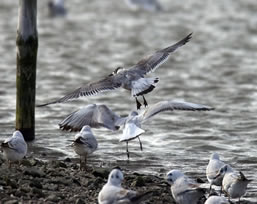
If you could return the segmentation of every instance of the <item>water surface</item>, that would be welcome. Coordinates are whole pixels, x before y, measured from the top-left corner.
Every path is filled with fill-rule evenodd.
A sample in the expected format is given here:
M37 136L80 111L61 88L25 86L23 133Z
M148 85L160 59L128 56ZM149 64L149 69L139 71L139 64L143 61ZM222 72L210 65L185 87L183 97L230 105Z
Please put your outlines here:
M176 168L182 170L190 175L198 174L204 177L205 169L211 152L218 152L223 160L244 173L248 177L254 180L249 186L245 199L253 202L257 201L256 173L257 165L257 79L257 51L257 2L253 0L202 1L192 0L162 0L165 11L158 13L130 10L123 1L117 0L99 1L101 0L89 1L76 0L66 2L70 14L65 18L52 19L47 16L46 1L38 1L38 22L39 44L37 72L37 104L56 99L90 81L99 79L110 73L118 66L129 67L145 56L156 50L171 45L193 31L193 38L189 43L172 54L168 61L149 76L157 76L161 79L156 89L146 97L150 105L162 100L178 99L213 106L217 110L210 112L190 112L176 111L159 114L142 127L148 131L141 138L144 149L141 153L137 139L129 143L131 154L130 163L126 162L125 143L118 143L121 132L113 132L103 129L93 130L99 142L99 148L90 159L93 165L120 165L141 172L157 174ZM135 108L135 102L126 91L119 90L101 95L36 109L36 140L31 145L50 148L61 152L70 157L77 157L68 146L75 133L62 132L57 125L66 115L85 105L92 103L105 104L119 114L125 115ZM1 73L0 88L0 110L1 140L11 135L15 125L15 94L16 51L15 44L18 2L4 0L0 6L0 50L1 58L0 69Z

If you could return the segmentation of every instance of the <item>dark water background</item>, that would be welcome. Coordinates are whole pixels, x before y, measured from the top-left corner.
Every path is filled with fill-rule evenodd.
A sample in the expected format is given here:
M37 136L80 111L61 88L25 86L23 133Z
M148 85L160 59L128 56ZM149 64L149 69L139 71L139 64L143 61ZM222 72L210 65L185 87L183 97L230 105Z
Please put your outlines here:
M189 33L193 31L193 39L171 56L152 76L158 76L160 81L157 87L147 98L150 105L162 100L178 99L212 106L217 109L212 112L187 112L177 111L159 114L142 127L148 131L141 138L144 149L141 153L137 140L130 142L131 160L127 164L125 150L125 143L119 143L120 132L112 132L104 129L93 130L99 142L99 148L90 159L93 165L120 165L140 172L158 174L175 168L180 169L189 174L204 176L209 157L212 152L218 152L223 160L244 173L248 177L254 180L250 185L245 199L253 202L257 201L256 173L257 165L257 41L257 0L218 0L214 1L180 0L162 0L165 11L158 13L130 10L123 1L119 0L85 0L66 1L70 14L65 18L52 19L47 16L46 1L38 1L38 21L39 43L37 74L37 103L43 103L62 96L89 81L98 79L110 73L118 66L130 67L144 56L169 45L181 39ZM126 115L135 107L135 101L124 91L120 90L101 95L36 109L36 139L31 146L46 147L61 152L71 157L77 157L68 146L75 133L61 132L57 125L66 115L84 105L92 103L103 103L119 114ZM15 44L18 1L3 0L0 6L0 74L0 139L4 139L13 133L15 121L15 95L16 49Z

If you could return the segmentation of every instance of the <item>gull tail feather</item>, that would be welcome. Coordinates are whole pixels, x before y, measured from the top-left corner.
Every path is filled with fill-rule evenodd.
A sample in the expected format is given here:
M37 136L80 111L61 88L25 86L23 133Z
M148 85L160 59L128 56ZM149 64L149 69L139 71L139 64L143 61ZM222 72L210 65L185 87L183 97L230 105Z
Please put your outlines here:
M143 129L139 128L136 124L132 123L127 123L124 128L123 133L120 139L120 142L132 140L137 137L141 135L141 134L145 132Z

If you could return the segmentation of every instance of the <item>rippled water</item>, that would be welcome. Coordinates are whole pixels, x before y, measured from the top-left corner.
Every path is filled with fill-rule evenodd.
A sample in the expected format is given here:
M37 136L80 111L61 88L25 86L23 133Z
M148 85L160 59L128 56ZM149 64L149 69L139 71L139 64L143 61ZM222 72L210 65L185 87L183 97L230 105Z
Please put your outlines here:
M104 129L94 130L99 143L99 150L90 158L94 165L123 165L141 172L160 173L176 168L181 169L186 173L204 175L209 156L213 152L218 152L223 160L245 173L246 176L254 180L249 186L245 199L253 202L257 201L256 173L257 165L257 47L257 2L253 0L202 1L192 0L162 0L166 11L159 13L152 13L141 11L131 11L122 0L94 1L75 0L66 2L69 12L67 18L51 19L47 17L46 1L38 1L38 20L39 46L37 72L37 104L47 102L62 96L89 81L98 79L110 73L118 66L130 67L144 56L179 40L193 31L193 39L170 57L168 61L152 74L161 78L157 87L152 93L147 95L148 103L153 104L161 100L177 99L214 106L217 110L210 112L189 112L177 111L159 114L143 127L147 132L141 136L144 150L140 151L138 141L130 141L131 160L127 164L125 150L125 143L118 143L120 132L112 132ZM121 90L101 95L36 109L36 139L32 145L51 148L75 157L73 151L67 146L75 134L60 131L57 125L66 115L84 105L92 103L103 103L119 114L126 115L135 107L135 102L127 92ZM1 140L11 135L15 125L15 93L16 51L15 44L18 2L4 0L0 6L0 52L1 58L0 69L1 73L0 88L0 110Z

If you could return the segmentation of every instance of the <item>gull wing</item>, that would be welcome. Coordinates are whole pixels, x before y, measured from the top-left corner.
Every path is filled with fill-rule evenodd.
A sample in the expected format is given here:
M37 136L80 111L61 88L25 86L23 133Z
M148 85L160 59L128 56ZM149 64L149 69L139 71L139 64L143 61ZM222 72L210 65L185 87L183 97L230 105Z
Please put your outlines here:
M135 65L128 70L130 71L139 73L142 75L146 75L147 73L155 71L155 70L167 60L170 54L171 53L175 51L178 48L186 44L191 39L192 35L192 33L189 34L189 35L175 44L160 50L155 52L155 53L141 60Z
M36 106L39 107L57 103L61 103L84 96L91 96L96 95L103 92L114 90L120 87L121 87L123 79L123 75L119 74L115 75L112 75L108 76L105 78L95 82L89 83L81 87L61 98L54 101L39 105Z
M173 100L175 101L162 101L157 103L152 106L150 106L142 113L140 114L143 114L141 118L143 119L140 119L144 121L146 120L161 112L166 111L180 110L189 111L207 111L214 110L214 108L207 106L204 105L187 102L179 101Z
M116 121L120 119L120 117L112 111L105 105L102 105L90 104L68 115L63 121L59 123L59 127L63 130L79 131L81 130L83 126L88 125L93 128L95 128L104 127L108 129L115 130L119 129L119 126L115 124Z
M26 142L25 142L19 138L17 137L9 137L11 138L7 138L2 144L2 147L5 147L13 150L19 153L25 153L23 152L27 151Z

